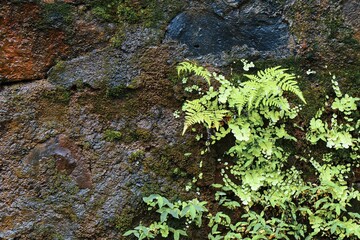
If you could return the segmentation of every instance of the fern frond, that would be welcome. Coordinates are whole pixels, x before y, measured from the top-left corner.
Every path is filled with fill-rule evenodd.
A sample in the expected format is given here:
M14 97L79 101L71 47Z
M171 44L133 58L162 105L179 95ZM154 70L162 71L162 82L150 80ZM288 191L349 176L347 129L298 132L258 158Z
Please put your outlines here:
M288 91L293 93L299 97L305 104L306 102L302 93L295 80L295 75L293 74L286 73L287 69L284 69L279 66L275 67L262 70L258 71L256 75L244 75L250 79L250 81L244 83L244 87L246 85L249 87L254 87L254 82L261 84L261 89L257 88L255 92L251 93L249 96L249 108L252 107L252 102L260 103L264 97L266 97L270 94L276 95L276 93L280 95L279 89L275 87L274 83L283 91Z
M248 82L244 82L243 87L244 85L243 92L243 93L245 96L248 108L248 110L252 108L254 102L257 102L259 98L260 100L263 98L262 93L263 84L261 84L257 81L246 81Z
M210 87L210 82L211 74L208 70L201 66L196 66L198 65L188 62L180 62L177 67L177 71L178 75L181 75L183 73L193 73L197 76L199 76L205 79L209 85Z
M263 103L264 106L269 107L273 106L281 109L287 111L290 107L290 105L286 98L277 96L271 96L268 98L264 98L262 103Z
M297 82L293 80L291 80L295 78L296 77L292 78L285 78L280 81L279 81L278 85L280 86L283 91L288 91L293 93L299 97L301 101L302 100L306 105L306 101L303 96L302 92L297 84Z
M255 75L245 74L243 75L252 81L257 82L261 81L259 80L261 79L257 76Z
M201 103L199 99L198 99L191 101L187 101L184 105L185 117L185 121L183 130L182 134L184 134L187 129L191 126L198 123L205 123L208 128L214 127L217 131L220 127L220 123L223 119L228 113L230 111L226 110L216 109L212 110L206 109Z
M235 107L238 111L238 115L240 115L242 110L246 104L247 102L247 98L246 93L245 95L243 91L240 91L243 89L235 88L232 91L232 92L228 99L229 105L231 107Z

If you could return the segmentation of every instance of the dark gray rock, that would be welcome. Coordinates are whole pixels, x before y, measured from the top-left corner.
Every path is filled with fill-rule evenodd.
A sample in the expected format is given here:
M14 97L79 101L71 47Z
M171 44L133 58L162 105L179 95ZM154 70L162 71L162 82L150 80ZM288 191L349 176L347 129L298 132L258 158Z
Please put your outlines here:
M187 45L193 56L199 56L209 54L216 54L226 51L230 51L235 47L240 47L245 45L250 48L260 51L275 51L279 49L287 47L289 39L289 32L288 25L282 21L282 17L276 14L276 7L263 3L256 4L252 3L251 5L246 4L238 9L233 9L227 13L222 13L221 5L213 6L213 9L194 9L186 11L180 14L172 20L167 29L166 38L177 40L180 42Z
M68 88L75 86L86 84L94 88L99 88L103 86L110 85L116 86L117 85L125 85L131 81L135 76L139 74L139 71L131 67L130 59L119 50L115 49L107 49L103 50L96 50L86 55L67 61L61 62L54 66L49 72L48 76L50 82Z
M51 83L68 88L84 84L94 88L100 88L106 86L112 87L117 86L127 86L140 72L135 59L139 49L145 47L154 41L157 41L159 32L158 31L145 28L138 28L132 29L130 28L125 34L122 44L117 48L110 46L100 50L95 50L85 55L66 61L60 62L49 70L48 74L48 78Z

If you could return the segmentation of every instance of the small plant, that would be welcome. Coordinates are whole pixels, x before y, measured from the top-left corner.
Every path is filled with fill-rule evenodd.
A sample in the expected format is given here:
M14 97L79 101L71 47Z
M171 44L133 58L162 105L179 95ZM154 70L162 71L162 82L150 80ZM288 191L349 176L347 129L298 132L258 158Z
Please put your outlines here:
M128 158L130 162L135 162L140 160L144 158L145 154L145 152L141 150L137 151L136 151L130 154L129 158Z
M332 148L339 149L343 148L348 149L350 148L355 151L360 150L358 145L360 141L359 137L354 134L359 132L360 124L360 120L355 121L353 117L357 110L357 106L356 102L360 100L360 98L351 97L348 94L342 95L334 76L332 80L334 90L336 97L332 103L325 102L325 106L328 107L327 114L332 116L330 123L326 122L321 119L324 114L325 108L320 109L317 113L315 117L310 120L310 130L307 134L307 138L312 144L316 144L320 140L326 142L327 147ZM332 115L329 111L333 111Z
M120 140L122 137L122 133L118 131L114 130L109 130L109 129L104 132L104 136L103 138L107 141L112 142L118 140Z
M156 212L160 214L160 221L151 223L148 227L144 226L141 222L140 225L136 227L132 230L127 231L124 235L125 236L133 235L139 239L154 239L159 235L162 237L169 237L169 234L172 233L174 240L179 240L181 236L188 236L185 230L187 225L194 223L199 227L201 226L202 222L203 213L208 211L205 207L206 202L200 202L196 199L191 200L187 201L179 201L172 203L166 198L156 194L154 194L147 197L143 197L143 201L149 206L148 210L157 209ZM169 217L178 220L180 223L182 221L184 225L182 229L176 229L169 226L167 222Z

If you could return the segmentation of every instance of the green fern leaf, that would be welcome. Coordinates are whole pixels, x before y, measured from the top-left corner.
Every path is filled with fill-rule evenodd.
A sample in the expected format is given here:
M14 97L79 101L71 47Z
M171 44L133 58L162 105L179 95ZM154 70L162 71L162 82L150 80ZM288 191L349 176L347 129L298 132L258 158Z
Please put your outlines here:
M193 73L197 76L199 76L205 79L210 86L211 73L203 67L202 66L198 66L189 62L181 62L177 67L177 71L178 75L181 75L183 73Z
M198 99L191 101L187 101L184 105L185 117L185 121L183 130L182 134L184 134L187 129L191 126L198 123L199 124L203 123L205 124L207 128L216 128L214 129L218 130L220 126L220 123L223 119L228 113L230 111L226 110L222 110L217 107L215 107L213 111L213 109L206 109L201 103L200 99Z

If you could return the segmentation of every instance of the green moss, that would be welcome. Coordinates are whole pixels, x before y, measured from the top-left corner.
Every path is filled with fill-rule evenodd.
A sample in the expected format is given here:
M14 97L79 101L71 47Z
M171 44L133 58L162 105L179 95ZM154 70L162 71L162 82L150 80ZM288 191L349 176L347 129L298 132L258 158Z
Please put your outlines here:
M52 103L56 103L64 105L68 105L70 101L72 93L71 92L71 91L66 89L62 87L57 87L56 89L46 92L42 93L42 98Z
M145 152L141 150L137 151L136 151L130 154L130 156L128 158L129 162L131 163L139 161L143 159L145 155Z
M40 28L60 28L64 30L66 30L70 29L69 26L71 26L73 22L76 10L74 6L63 2L54 1L56 2L49 4L42 4L41 12L41 16L42 18L38 26Z
M96 17L100 20L106 21L109 22L116 22L117 18L116 17L116 7L118 0L86 0L86 3L90 6L91 10L91 11L94 15Z
M111 43L113 47L118 48L120 48L125 39L125 31L124 31L120 29L118 29L118 30L113 36L110 40L110 44Z
M188 174L184 171L177 167L173 169L172 174L174 177L186 177Z
M103 138L107 141L111 142L119 140L121 140L123 134L120 131L112 130L109 129L104 132L104 136Z
M110 21L108 22L114 21L114 18L108 6L97 6L93 8L91 12L99 19L101 19L105 21Z
M138 211L130 207L125 207L121 212L114 217L113 221L115 225L115 228L119 230L121 234L123 233L132 227L132 223L134 219L138 214Z
M57 232L54 226L45 224L42 221L41 223L35 224L33 228L33 231L27 236L31 239L46 239L61 240L66 239L61 235L63 234L57 233Z
M62 73L66 70L66 65L64 61L57 61L57 63L52 67L50 72L48 76L48 79L52 82L60 84L62 83L62 79L60 77Z
M64 71L65 69L65 62L60 60L61 61L57 61L55 66L53 67L53 71L60 72Z
M59 192L65 192L70 195L74 195L78 193L79 192L79 188L71 177L62 173L58 172L52 177L50 181L51 183L49 191L48 190L49 194L55 194Z
M130 119L137 116L139 108L137 106L141 104L135 98L109 98L107 90L99 90L90 94L86 91L81 94L78 99L78 103L81 105L89 105L91 113L99 115L100 118L106 120L113 120L121 117L126 119ZM124 137L123 140L126 138L126 133L122 130L120 130L123 134Z
M72 221L72 222L76 222L78 218L74 210L71 206L67 207L68 206L58 206L60 207L56 208L55 212L62 215L64 217Z
M114 99L118 98L117 99L123 98L127 96L128 90L126 86L126 85L123 84L118 86L113 87L109 87L106 91L106 96L109 98Z
M130 1L123 1L117 5L117 14L119 18L120 21L124 21L129 23L131 24L138 23L142 20L141 17L142 16L147 17L145 16L149 13L146 13L146 8L144 9L140 9L141 6L138 6L141 4L134 4Z
M87 3L91 8L92 13L98 18L104 21L120 23L139 24L145 27L156 27L160 26L162 22L168 21L174 17L180 10L184 4L178 1L170 0L161 1L157 0L142 1L122 0L94 0L92 1L88 0Z
M141 128L137 128L135 131L135 138L136 140L140 140L144 142L146 142L150 141L152 137L152 132L147 129Z
M138 127L127 125L129 126L127 126L121 130L123 133L123 138L122 140L126 143L130 143L138 141L145 142L146 142L150 141L153 137L152 133L148 130L143 128L136 128Z
M345 23L344 16L341 6L341 0L324 1L324 2L307 0L305 1L295 1L286 12L287 18L291 19L294 24L291 25L291 32L297 37L299 46L296 53L303 57L307 57L318 65L332 63L336 64L343 63L347 63L351 60L353 61L359 57L359 51L353 50L358 48L359 43L354 38L352 29Z
M204 160L200 153L201 144L192 141L192 140L178 144L170 146L165 144L164 145L154 149L151 152L151 156L146 158L142 162L144 167L144 171L154 173L158 176L170 178L177 178L181 176L190 175L194 176L198 174L199 170L199 161ZM183 154L189 152L193 153L190 158Z

